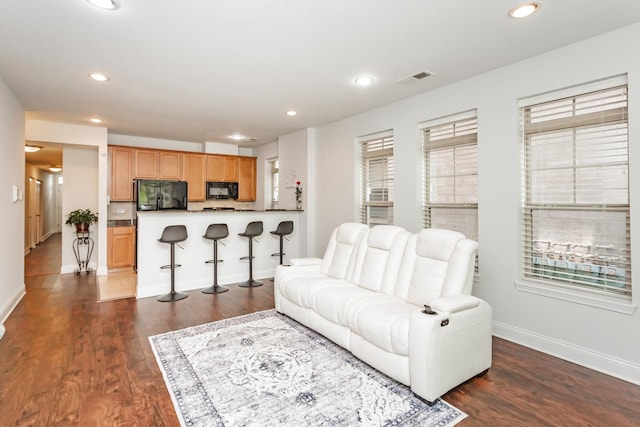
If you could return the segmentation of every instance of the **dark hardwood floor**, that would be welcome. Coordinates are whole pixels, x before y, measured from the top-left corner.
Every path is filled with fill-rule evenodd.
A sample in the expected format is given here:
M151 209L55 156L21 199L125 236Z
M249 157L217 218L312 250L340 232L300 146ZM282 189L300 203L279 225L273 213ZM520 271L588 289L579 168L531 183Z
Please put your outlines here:
M178 424L171 400L148 341L148 336L273 307L273 283L267 279L260 288L246 289L231 285L228 293L208 296L197 291L190 291L188 299L174 303L161 303L152 298L96 302L96 278L92 275L58 275L60 235L54 235L27 256L25 278L27 294L5 322L6 334L0 342L0 426L19 426L174 426ZM493 366L486 375L473 379L442 397L470 416L459 425L470 426L640 426L640 387L497 338L494 342Z

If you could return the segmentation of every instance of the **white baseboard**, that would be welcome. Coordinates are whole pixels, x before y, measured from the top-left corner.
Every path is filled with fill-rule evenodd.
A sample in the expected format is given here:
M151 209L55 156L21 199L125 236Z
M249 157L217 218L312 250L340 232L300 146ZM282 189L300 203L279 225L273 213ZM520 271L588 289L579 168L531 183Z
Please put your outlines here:
M26 289L24 283L14 292L14 293L7 301L4 306L0 307L0 323L4 323L4 322L15 308L20 301L26 293Z
M640 365L589 349L541 335L536 333L499 322L493 321L493 335L542 352L620 379L640 386Z

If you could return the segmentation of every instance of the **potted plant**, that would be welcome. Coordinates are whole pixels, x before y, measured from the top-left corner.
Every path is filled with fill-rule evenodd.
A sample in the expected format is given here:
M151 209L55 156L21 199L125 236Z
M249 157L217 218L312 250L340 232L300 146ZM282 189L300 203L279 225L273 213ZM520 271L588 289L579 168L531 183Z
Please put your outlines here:
M71 225L76 225L76 232L86 232L89 230L90 224L98 221L98 214L93 212L89 209L78 209L70 212L67 216L66 224Z

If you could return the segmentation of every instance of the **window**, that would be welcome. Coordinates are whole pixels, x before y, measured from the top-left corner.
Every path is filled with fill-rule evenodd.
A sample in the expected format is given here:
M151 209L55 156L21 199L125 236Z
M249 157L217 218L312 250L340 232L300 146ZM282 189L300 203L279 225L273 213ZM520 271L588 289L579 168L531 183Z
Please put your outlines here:
M279 162L278 158L272 158L267 161L267 184L268 188L267 195L267 205L271 208L277 208L279 200Z
M627 107L627 93L626 78L621 77L570 90L575 94L551 94L521 102L522 132L522 163L523 180L521 222L522 278L565 289L570 289L631 300L629 181Z
M424 169L423 227L428 228L441 228L459 231L469 238L478 240L478 223L477 184L478 180L477 163L477 123L476 112L473 111L421 124L423 149Z
M369 225L388 224L393 224L393 136L391 131L376 134L358 138L360 150L361 168L361 186L360 221Z

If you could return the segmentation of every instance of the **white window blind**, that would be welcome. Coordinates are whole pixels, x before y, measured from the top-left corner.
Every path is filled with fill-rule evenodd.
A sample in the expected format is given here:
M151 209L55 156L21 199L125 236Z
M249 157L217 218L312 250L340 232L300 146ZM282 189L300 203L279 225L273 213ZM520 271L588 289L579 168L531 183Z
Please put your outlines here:
M361 189L360 212L360 221L369 225L388 224L393 224L393 177L394 173L393 138L392 132L389 131L358 138L360 148L361 170Z
M477 160L477 119L474 111L427 123L421 124L423 149L424 169L423 227L428 228L443 228L459 231L469 238L478 240L478 218L477 189L478 183Z
M279 201L279 162L278 158L272 158L267 161L267 184L267 206L269 206L276 209Z
M574 288L631 300L630 227L627 103L627 88L626 83L619 85L528 105L524 102L521 111L523 136L522 151L523 190L521 220L522 278L562 287Z

